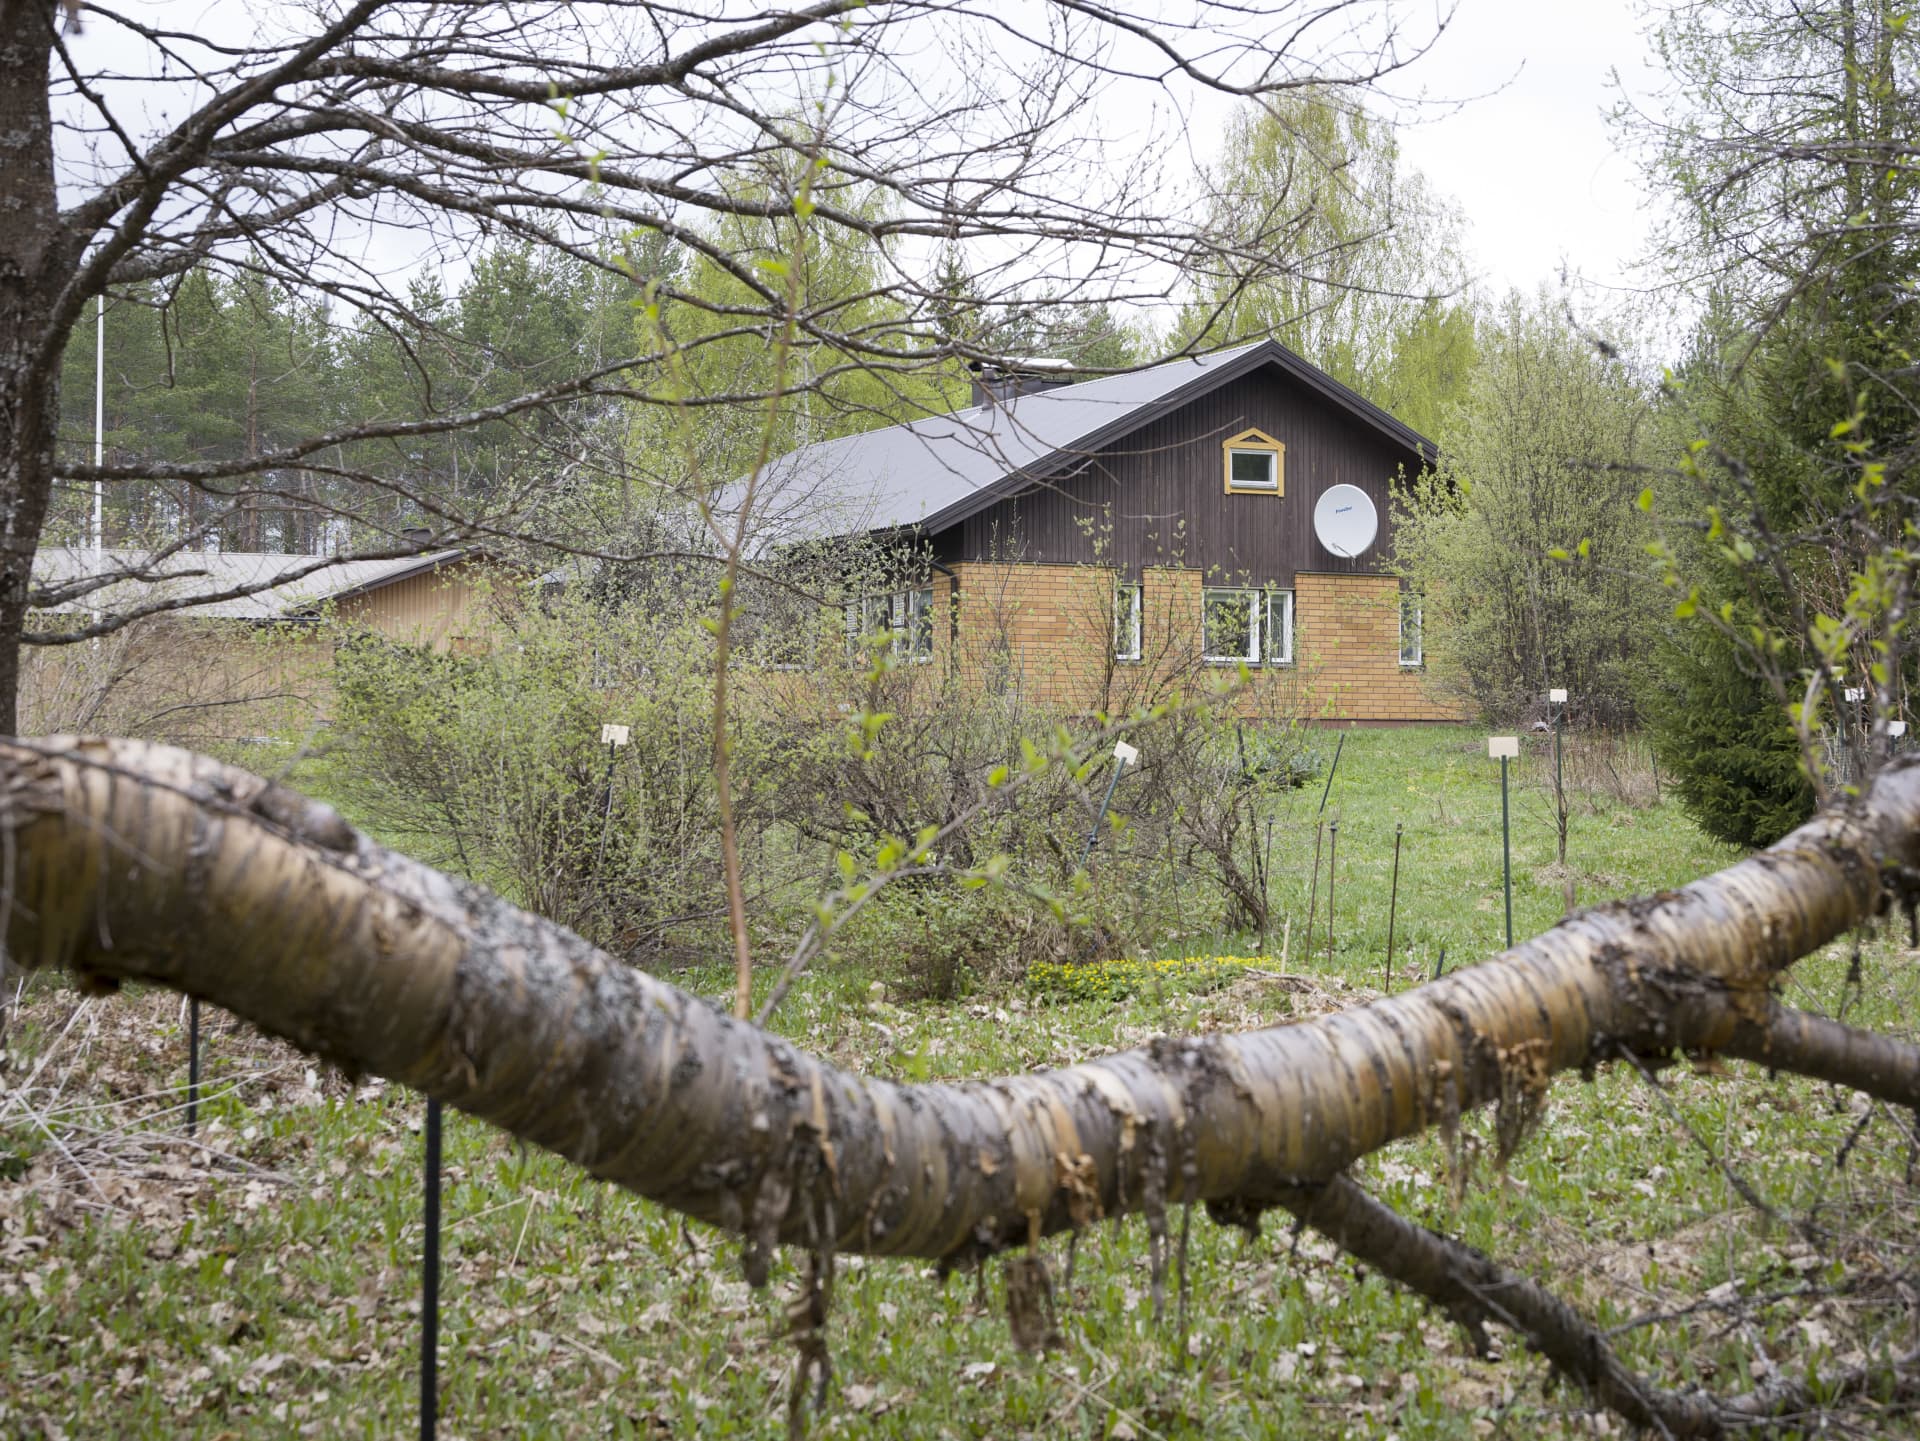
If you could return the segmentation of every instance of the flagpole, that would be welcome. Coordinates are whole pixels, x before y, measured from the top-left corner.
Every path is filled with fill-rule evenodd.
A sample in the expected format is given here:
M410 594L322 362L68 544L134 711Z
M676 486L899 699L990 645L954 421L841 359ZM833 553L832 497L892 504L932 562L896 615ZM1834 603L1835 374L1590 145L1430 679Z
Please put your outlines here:
M94 464L97 470L104 462L104 345L105 341L104 314L105 298L104 291L97 297L96 318L96 390ZM94 563L97 570L104 545L104 503L103 482L97 475L93 483L91 541Z

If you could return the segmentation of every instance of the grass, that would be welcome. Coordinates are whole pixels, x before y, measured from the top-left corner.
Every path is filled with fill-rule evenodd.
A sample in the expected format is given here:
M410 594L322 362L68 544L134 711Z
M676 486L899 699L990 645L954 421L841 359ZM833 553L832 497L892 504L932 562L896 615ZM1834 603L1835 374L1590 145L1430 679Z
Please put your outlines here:
M1505 946L1500 764L1487 758L1484 734L1453 727L1349 732L1336 769L1283 799L1275 811L1269 887L1277 918L1259 951L1382 988L1397 826L1402 828L1395 930L1395 986L1432 974L1444 947L1451 968L1484 958ZM1651 804L1654 785L1644 749L1622 742L1569 743L1566 775L1592 784L1571 794L1567 865L1559 865L1554 821L1551 736L1528 735L1509 776L1514 938L1526 939L1561 919L1569 880L1580 904L1672 888L1733 862L1741 852L1704 836L1673 803ZM1203 934L1195 939L1232 954L1247 938ZM1320 884L1313 885L1316 828L1320 829ZM1332 915L1328 903L1327 866L1334 865Z
M154 994L85 1003L61 984L32 985L9 1035L0 1096L0 1436L391 1436L415 1428L421 1102L381 1083L355 1085L241 1029L213 1033L200 1149L179 1135L185 1042L178 998ZM1549 1117L1503 1175L1493 1170L1488 1126L1472 1120L1451 1152L1436 1135L1369 1157L1361 1177L1395 1207L1544 1277L1606 1326L1705 1302L1705 1309L1621 1332L1625 1354L1663 1382L1739 1390L1764 1368L1838 1362L1914 1325L1900 1294L1917 1236L1903 1123L1827 1088L1751 1070L1681 1066L1653 1085L1618 1067L1556 1085ZM1019 1355L1009 1339L998 1269L939 1281L926 1266L842 1258L829 1328L837 1388L813 1434L918 1437L1573 1437L1602 1428L1515 1343L1501 1360L1475 1359L1456 1330L1417 1301L1274 1221L1254 1243L1195 1217L1187 1252L1188 1325L1152 1320L1144 1226L1101 1224L1078 1245L1071 1292L1062 1285L1065 1244L1049 1243L1065 1345L1041 1357ZM1266 1025L1354 1003L1381 987L1393 825L1404 826L1394 985L1413 984L1447 947L1450 968L1484 957L1501 941L1498 771L1478 737L1451 731L1357 732L1348 742L1327 808L1341 823L1334 945L1325 947L1323 875L1315 946L1303 944L1315 789L1288 800L1307 815L1305 857L1274 852L1289 940L1195 935L1169 967L1117 957L1098 986L1049 973L942 1008L876 999L868 975L839 966L804 981L778 1023L806 1047L862 1071L915 1079L974 1077L1077 1060L1164 1034ZM799 1283L789 1259L759 1295L740 1282L736 1246L457 1116L448 1116L441 1435L779 1436L792 1360L783 1314ZM1596 795L1576 808L1568 861L1583 903L1675 885L1732 859L1668 807ZM1858 993L1847 990L1848 948L1835 946L1795 971L1790 999L1908 1035L1920 985L1896 937L1867 945ZM1533 934L1561 914L1564 886L1531 753L1514 796L1515 935ZM1781 1220L1759 1216L1736 1195L1722 1161L1757 1189ZM702 994L726 995L731 977L720 967L675 978ZM1815 1215L1817 1245L1790 1222Z

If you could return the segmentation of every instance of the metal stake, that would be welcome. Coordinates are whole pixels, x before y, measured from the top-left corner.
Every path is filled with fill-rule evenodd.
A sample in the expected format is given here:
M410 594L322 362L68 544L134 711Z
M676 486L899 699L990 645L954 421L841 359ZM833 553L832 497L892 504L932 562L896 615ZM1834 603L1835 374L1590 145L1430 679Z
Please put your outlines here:
M1328 959L1330 966L1333 960L1335 920L1334 899L1334 884L1339 824L1337 820L1330 824L1329 865L1329 926Z
M1315 924L1317 916L1317 900L1318 870L1323 836L1324 822L1316 821L1315 847L1310 895L1310 911L1303 942L1303 958L1310 968Z
M1331 785L1335 775L1344 746L1345 732L1341 732L1338 738L1335 757L1330 767L1317 815L1323 815L1325 809Z
M1259 905L1256 917L1258 932L1259 952L1264 955L1267 943L1268 911L1266 878L1261 866L1259 824L1254 794L1250 789L1248 795L1249 845L1252 879L1259 892Z
M1501 755L1503 844L1503 866L1505 897L1505 923L1506 947L1511 950L1513 943L1509 791L1508 786L1508 757Z
M1385 962L1384 993L1391 994L1393 974L1392 963L1394 948L1395 925L1397 914L1397 886L1403 831L1403 823L1396 823L1395 843L1390 890L1389 926Z
M630 726L604 722L601 729L601 741L608 746L608 766L606 771L603 828L597 851L594 874L597 883L602 869L610 825L613 800L613 777L618 749L630 743Z
M437 1428L437 1363L440 1251L442 1144L441 1103L436 1099L428 1098L425 1123L424 1236L421 1308L422 1328L420 1386L420 1436L423 1441L434 1441Z
M1568 820L1562 773L1562 736L1560 711L1556 709L1554 729L1555 792L1558 832L1559 862L1563 867L1566 863Z
M200 1025L199 1004L198 999L190 996L188 1006L189 1028L189 1076L186 1132L190 1137L196 1135L200 1071Z

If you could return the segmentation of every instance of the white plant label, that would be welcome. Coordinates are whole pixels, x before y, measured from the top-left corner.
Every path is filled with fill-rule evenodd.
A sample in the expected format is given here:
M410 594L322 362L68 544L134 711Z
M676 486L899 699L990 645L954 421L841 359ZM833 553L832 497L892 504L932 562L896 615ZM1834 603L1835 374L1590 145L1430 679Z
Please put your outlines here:
M1119 741L1115 745L1113 754L1122 766L1135 763L1139 756L1138 750L1124 741Z
M1563 688L1555 688L1549 690L1549 697L1550 703L1559 704L1565 704L1568 699L1568 691Z
M1519 754L1519 736L1495 736L1488 739L1488 751L1490 758L1517 758Z
M630 729L628 725L608 724L601 726L601 743L612 746L624 746L629 743Z

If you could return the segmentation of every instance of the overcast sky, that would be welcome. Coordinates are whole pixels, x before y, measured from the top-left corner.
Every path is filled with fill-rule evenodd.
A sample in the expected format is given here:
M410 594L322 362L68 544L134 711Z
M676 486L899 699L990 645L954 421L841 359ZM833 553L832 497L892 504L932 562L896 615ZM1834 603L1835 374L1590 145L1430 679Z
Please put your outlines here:
M1645 97L1659 78L1643 66L1647 50L1634 0L1461 0L1453 24L1408 77L1431 97L1484 97L1402 129L1405 156L1466 211L1478 270L1492 293L1556 283L1563 263L1596 287L1630 282L1627 268L1644 247L1651 203L1631 162L1617 154L1603 114L1618 98L1608 78L1617 69L1630 94Z
M1631 284L1630 264L1644 249L1651 204L1630 161L1617 154L1603 114L1619 97L1608 81L1617 70L1631 95L1647 96L1659 79L1644 67L1646 48L1638 0L1403 0L1393 8L1406 34L1415 34L1449 3L1456 3L1451 24L1426 55L1389 83L1401 95L1424 95L1427 103L1398 109L1404 154L1440 191L1457 201L1468 220L1475 268L1488 294L1557 285L1564 266L1584 281L1589 300L1603 305L1606 288ZM128 7L151 21L163 17L185 29L224 34L246 13L244 0L136 0ZM1193 101L1179 137L1198 163L1208 163L1229 102L1214 94ZM91 25L76 45L86 51L122 42L110 29ZM1102 115L1102 125L1124 132L1141 123L1138 113ZM1105 98L1123 112L1139 97L1124 87ZM1375 95L1373 108L1394 112L1386 97Z

